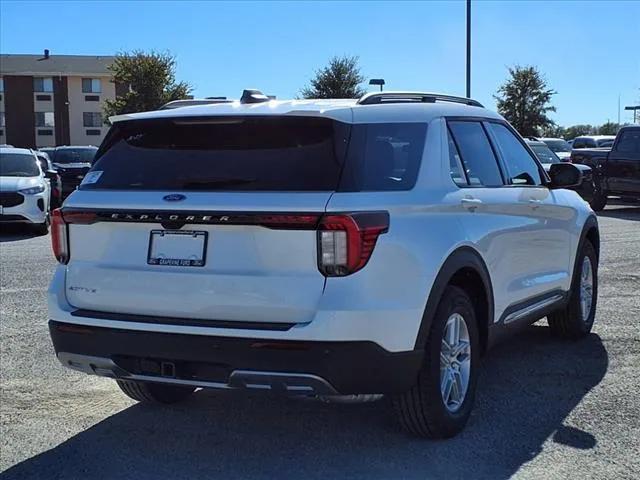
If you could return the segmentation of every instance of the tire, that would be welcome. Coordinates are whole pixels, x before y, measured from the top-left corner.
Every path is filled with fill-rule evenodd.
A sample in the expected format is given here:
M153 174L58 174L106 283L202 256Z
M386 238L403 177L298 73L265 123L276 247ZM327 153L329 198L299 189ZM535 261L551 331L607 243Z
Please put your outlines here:
M596 252L593 245L586 239L577 258L569 300L566 307L547 316L549 326L554 335L563 338L578 339L589 334L593 325L596 311L598 287L598 261ZM582 280L587 274L585 268L590 268L592 282L590 290L591 296L590 302L585 301L584 309L581 300L581 293L586 288ZM589 303L588 312L584 311Z
M147 403L162 404L170 404L177 403L186 399L196 390L192 387L175 386L156 383L131 381L127 380L116 380L119 387L125 394L134 400Z
M40 224L35 224L33 228L33 230L37 235L41 235L42 236L47 235L49 231L50 219L49 215L47 215L45 222L44 222Z
M394 395L391 400L402 427L411 434L422 437L435 439L452 437L461 431L466 424L473 406L478 376L480 357L479 336L474 306L470 298L463 289L453 286L447 286L438 306L428 338L425 353L425 362L415 384L409 391ZM466 393L457 406L445 405L441 391L441 353L444 341L443 334L447 331L447 325L452 318L463 319L471 352L456 358L468 358L468 380ZM452 371L444 369L443 374ZM451 394L453 399L454 390L452 387Z
M599 190L595 190L591 199L589 203L591 207L594 211L602 211L605 207L607 203L608 198L606 192Z

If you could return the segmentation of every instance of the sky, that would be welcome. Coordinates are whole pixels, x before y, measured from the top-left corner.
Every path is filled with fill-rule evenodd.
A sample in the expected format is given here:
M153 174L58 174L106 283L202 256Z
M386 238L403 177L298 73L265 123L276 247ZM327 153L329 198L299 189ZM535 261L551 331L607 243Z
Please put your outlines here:
M357 55L365 78L384 78L388 90L420 90L465 95L465 1L431 2L284 2L110 1L47 1L43 2L0 0L0 53L41 53L46 47L54 54L110 55L135 49L167 51L177 57L177 79L191 83L196 97L220 95L238 99L243 88L256 88L280 98L294 98L313 76L333 55ZM622 106L640 103L640 1L472 1L472 96L490 108L495 108L494 94L507 77L509 65L535 65L544 75L550 87L557 91L552 103L558 110L550 115L557 124L565 126L581 123L599 124L618 120L618 98ZM622 110L621 121L631 121L633 113Z

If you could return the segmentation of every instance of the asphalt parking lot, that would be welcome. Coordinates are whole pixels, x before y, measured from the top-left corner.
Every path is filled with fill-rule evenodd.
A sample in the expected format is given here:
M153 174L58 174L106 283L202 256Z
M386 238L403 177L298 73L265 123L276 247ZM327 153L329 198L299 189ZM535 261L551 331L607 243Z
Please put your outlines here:
M564 342L552 338L543 320L490 352L484 363L476 406L466 430L454 440L436 442L414 439L399 431L386 400L362 405L329 404L313 401L279 399L264 395L201 391L181 406L167 408L140 406L125 397L112 381L63 369L54 357L47 332L46 290L54 265L47 237L34 237L22 231L3 228L0 238L0 363L1 387L0 478L122 478L143 479L174 478L394 478L413 479L442 478L640 478L640 209L636 207L612 207L600 214L602 245L599 303L594 332L581 342Z

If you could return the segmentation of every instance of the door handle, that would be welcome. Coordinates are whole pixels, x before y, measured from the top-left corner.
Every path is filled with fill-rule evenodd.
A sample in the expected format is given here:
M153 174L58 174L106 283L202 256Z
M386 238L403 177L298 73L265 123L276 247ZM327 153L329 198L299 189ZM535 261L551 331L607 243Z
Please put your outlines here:
M542 200L534 198L530 198L529 201L529 203L533 209L536 209L543 203Z
M483 203L482 200L474 198L462 198L461 201L462 206L473 212L476 209Z

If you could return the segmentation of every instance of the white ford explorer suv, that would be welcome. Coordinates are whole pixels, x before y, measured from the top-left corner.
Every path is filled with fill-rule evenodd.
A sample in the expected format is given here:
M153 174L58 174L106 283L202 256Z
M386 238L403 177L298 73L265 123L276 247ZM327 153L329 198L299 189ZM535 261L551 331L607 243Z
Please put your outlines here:
M472 408L482 355L500 338L547 315L552 332L572 339L589 333L596 310L599 236L596 218L586 203L569 187L580 183L580 172L570 163L553 164L548 176L524 141L503 118L473 100L436 94L391 92L370 94L358 100L269 101L259 93L247 91L240 101L112 117L113 125L82 184L53 215L52 246L59 263L49 291L50 332L58 359L67 367L115 379L124 393L139 401L170 403L184 399L199 388L268 390L293 395L389 394L403 426L414 434L436 438L453 436L463 428Z

